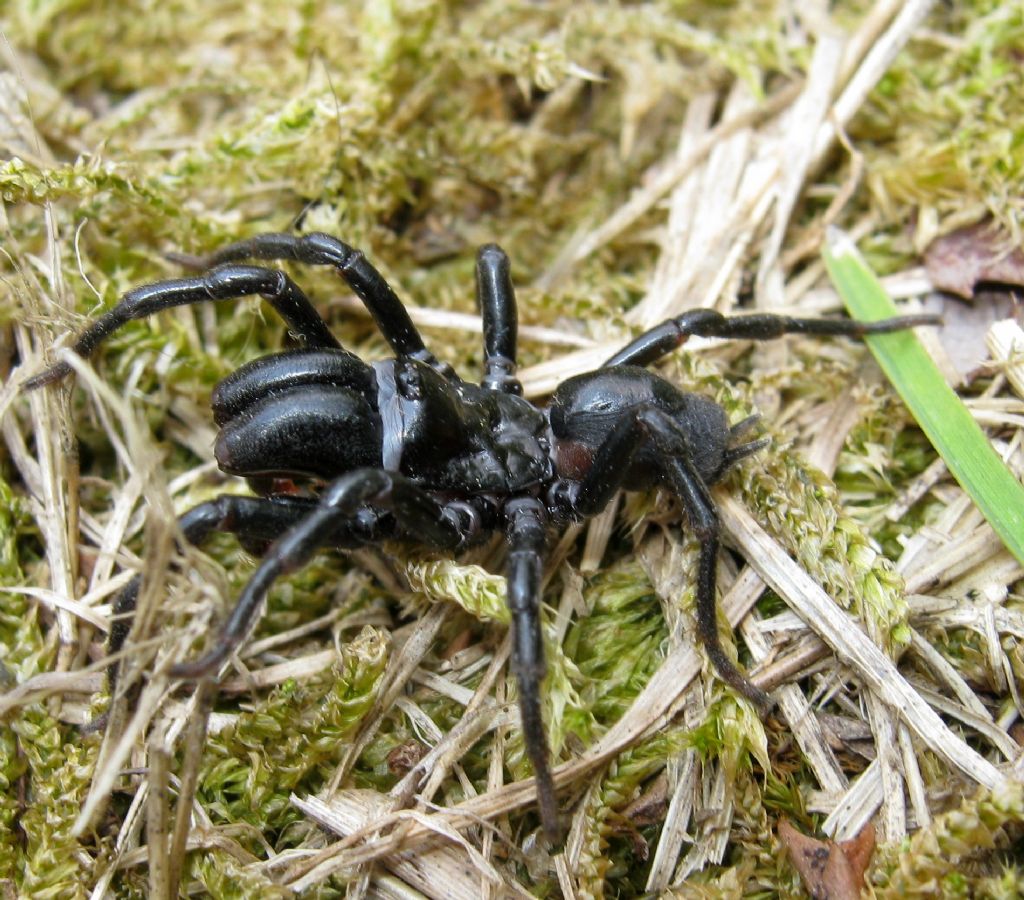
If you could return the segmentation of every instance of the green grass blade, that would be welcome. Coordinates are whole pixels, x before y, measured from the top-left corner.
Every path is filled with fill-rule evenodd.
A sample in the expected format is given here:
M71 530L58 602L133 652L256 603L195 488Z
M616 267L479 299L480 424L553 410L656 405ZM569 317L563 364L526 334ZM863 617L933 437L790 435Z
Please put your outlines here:
M957 481L971 497L1012 554L1024 565L1024 488L995 452L986 436L957 395L948 386L935 364L911 331L868 337L866 342L883 370ZM898 315L894 304L848 237L839 231L829 235L823 258L832 281L851 315L863 321L871 321Z

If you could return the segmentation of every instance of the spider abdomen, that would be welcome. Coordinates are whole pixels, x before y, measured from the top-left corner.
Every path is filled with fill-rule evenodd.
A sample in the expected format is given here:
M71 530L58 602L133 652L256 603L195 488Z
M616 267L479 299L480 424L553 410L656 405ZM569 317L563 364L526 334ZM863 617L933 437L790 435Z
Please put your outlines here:
M215 446L215 454L219 467L227 473L246 476L274 474L299 475L328 480L356 468L381 466L381 431L379 418L365 395L349 388L332 385L303 385L261 397L221 427Z
M350 352L342 349L325 348L316 350L291 350L260 357L245 364L227 376L216 386L211 397L211 407L216 425L223 425L240 414L257 401L271 395L305 385L330 385L350 388L370 398L375 394L375 382L372 368Z

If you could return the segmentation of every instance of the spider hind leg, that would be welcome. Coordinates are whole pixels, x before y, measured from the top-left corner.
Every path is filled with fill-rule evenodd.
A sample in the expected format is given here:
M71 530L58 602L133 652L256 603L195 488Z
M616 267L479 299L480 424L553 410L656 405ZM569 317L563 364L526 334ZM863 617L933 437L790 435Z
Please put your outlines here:
M305 347L341 347L308 298L284 272L254 266L224 265L198 276L165 280L135 288L127 292L116 306L104 313L79 335L72 347L77 356L88 357L111 335L130 321L141 319L173 307L240 298L251 295L260 295L271 304ZM71 373L71 366L62 360L26 381L22 388L31 390L60 381Z
M449 365L439 361L426 347L405 306L380 272L369 262L361 251L328 234L315 232L307 234L266 233L225 246L204 258L187 260L195 267L207 267L249 259L289 260L308 265L332 266L367 308L382 334L397 357L410 357L425 363L449 379L455 376Z
M468 536L462 528L463 521L413 482L396 473L374 468L363 468L342 475L326 487L315 504L306 504L306 513L274 541L247 583L210 649L199 659L175 665L170 671L172 678L197 679L212 676L242 642L256 623L267 592L278 578L302 568L321 547L339 545L339 536L346 535L350 542L339 546L353 547L395 535L366 531L365 522L375 520L374 511L396 513L388 522L401 522L401 532L415 536L418 543L449 550L458 548Z
M179 518L178 523L185 541L198 547L214 532L233 533L242 541L265 541L273 539L301 520L313 506L310 501L298 498L282 498L270 499L225 494L193 507ZM141 584L141 575L135 575L115 598L113 605L112 625L108 635L106 650L108 657L116 658L123 649L131 629ZM119 662L113 661L107 668L109 690L113 693L116 688L120 672Z

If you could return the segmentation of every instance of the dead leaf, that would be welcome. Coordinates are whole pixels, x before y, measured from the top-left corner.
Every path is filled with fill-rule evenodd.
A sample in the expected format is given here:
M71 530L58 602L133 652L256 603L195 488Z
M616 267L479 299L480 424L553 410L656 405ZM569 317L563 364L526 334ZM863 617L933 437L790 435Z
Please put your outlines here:
M864 874L875 845L874 825L869 824L852 840L838 843L828 840L824 841L801 834L786 819L779 821L778 836L785 846L811 897L817 900L859 900L864 886Z
M649 785L642 795L631 802L616 816L610 821L614 832L631 843L634 857L645 862L649 856L649 844L640 832L641 828L664 821L668 806L668 780L664 771Z
M634 800L622 810L622 816L637 828L659 823L664 821L668 805L668 777L662 772L646 789L643 794Z
M409 740L393 748L388 754L386 760L389 772L393 775L402 776L408 773L427 753L427 748L417 741Z
M973 298L975 287L980 283L997 283L1024 288L1024 250L1011 244L1006 234L989 218L974 225L959 229L934 240L925 251L924 260L927 273L936 289L950 292L965 298Z
M990 362L991 355L986 345L986 339L989 331L995 321L1021 317L1023 309L1018 303L1016 298L1006 291L999 292L981 289L976 292L972 302L967 303L947 295L933 294L925 298L922 309L927 312L941 314L944 324L934 333L945 351L953 367L962 379L969 381L976 377L980 369Z

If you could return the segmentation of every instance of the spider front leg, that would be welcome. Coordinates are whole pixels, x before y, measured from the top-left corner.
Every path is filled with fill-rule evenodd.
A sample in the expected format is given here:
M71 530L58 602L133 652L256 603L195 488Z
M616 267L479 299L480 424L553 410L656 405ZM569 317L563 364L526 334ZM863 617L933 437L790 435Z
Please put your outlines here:
M622 486L640 449L653 443L656 450L662 479L683 503L691 527L700 543L696 597L696 616L698 635L719 677L763 711L771 707L771 699L741 673L722 647L717 628L716 568L719 549L719 527L718 516L704 480L694 463L693 452L685 433L671 415L652 403L630 411L621 417L594 454L590 467L580 481L557 481L548 500L557 516L564 518L585 518L598 514ZM732 450L723 448L723 460L718 471L760 447L759 442Z
M534 769L538 795L538 806L545 835L553 843L558 843L562 834L554 783L551 772L540 697L540 686L546 674L540 619L540 595L547 515L543 503L531 496L510 501L505 508L507 538L510 546L506 568L507 599L512 621L512 669L518 684L520 710L525 747Z
M316 232L305 235L270 233L260 235L225 246L206 257L187 260L190 265L201 268L248 259L289 260L309 265L324 265L333 267L365 305L396 356L414 358L429 365L447 377L454 377L454 372L448 365L439 361L426 347L402 302L378 270L369 262L361 251L328 234Z
M845 319L807 319L768 314L725 316L712 309L698 309L687 311L648 330L615 354L603 364L603 368L622 365L647 366L679 347L691 336L768 340L779 338L787 334L806 334L822 336L844 336L859 340L868 335L883 334L924 325L942 325L941 316L931 314L908 315L868 323Z
M276 579L304 566L319 548L336 545L336 535L347 527L353 527L362 511L392 510L401 524L398 536L415 536L416 542L441 549L455 549L467 538L470 526L458 511L441 505L414 483L399 474L377 469L361 469L346 474L330 484L303 517L273 543L246 585L211 649L199 659L173 666L170 670L171 678L196 679L213 675L241 643L255 624L266 594Z
M719 676L738 692L755 704L763 714L773 706L769 695L748 680L725 653L719 639L717 625L717 564L720 545L720 527L718 514L705 482L693 463L693 452L685 433L673 419L660 410L647 410L643 416L644 423L658 449L666 479L683 504L691 527L700 543L696 597L696 617L698 634Z
M340 345L310 301L297 285L282 272L255 266L225 265L196 277L166 280L138 287L126 293L118 304L95 321L78 338L71 347L78 356L89 357L107 337L127 323L177 306L241 298L250 295L259 295L268 301L287 323L291 332L307 347L340 349ZM24 389L30 390L59 381L71 373L70 364L59 362L24 383Z

